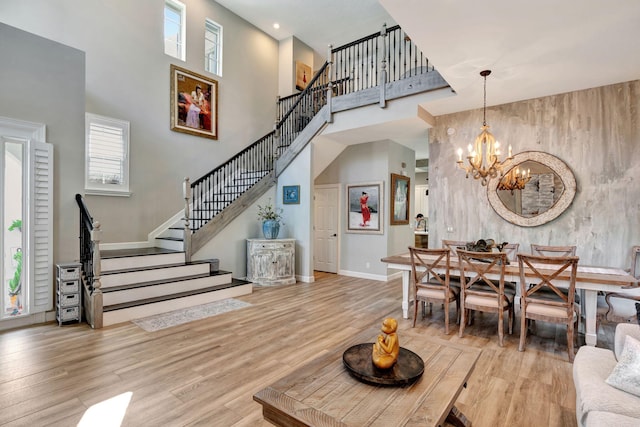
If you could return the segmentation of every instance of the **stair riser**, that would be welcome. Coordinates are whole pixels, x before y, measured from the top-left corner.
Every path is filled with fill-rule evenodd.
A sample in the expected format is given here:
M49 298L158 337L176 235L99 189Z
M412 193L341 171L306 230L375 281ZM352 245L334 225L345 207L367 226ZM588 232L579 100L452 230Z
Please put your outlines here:
M160 236L158 237L166 237L182 239L184 238L184 229L179 229L171 228L162 232Z
M167 264L177 264L186 262L184 253L176 253L174 254L166 254L144 255L127 257L102 259L101 262L102 273L117 270L141 268L155 266L159 266Z
M103 326L107 326L174 310L190 307L220 300L230 298L251 294L252 290L252 283L233 287L216 291L150 304L103 313Z
M188 291L192 291L218 285L222 285L226 283L230 283L232 279L231 273L225 274L162 284L142 287L111 292L105 292L103 295L103 305L105 306L135 301Z
M101 283L103 288L107 288L113 286L118 286L151 281L162 280L192 276L202 274L208 275L210 270L210 265L207 263L186 265L146 270L135 271L123 273L117 273L101 276Z
M155 242L155 246L161 247L161 248L179 251L183 251L184 249L184 245L183 241L174 241L170 240L156 239Z

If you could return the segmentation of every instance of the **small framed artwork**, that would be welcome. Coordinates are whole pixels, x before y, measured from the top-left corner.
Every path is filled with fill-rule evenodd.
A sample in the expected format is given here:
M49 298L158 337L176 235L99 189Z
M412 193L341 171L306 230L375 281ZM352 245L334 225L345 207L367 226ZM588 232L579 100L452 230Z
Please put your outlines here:
M390 225L404 225L409 224L410 200L410 178L406 176L395 174L391 174L391 186Z
M305 89L313 76L312 75L311 67L301 62L296 61L296 89L301 91Z
M299 204L300 202L299 195L300 189L300 185L293 185L289 186L283 186L283 204Z
M384 234L383 226L384 222L383 217L384 206L383 199L383 182L376 182L372 183L347 185L346 195L347 193L347 233L376 234Z
M171 78L170 102L171 106L170 121L172 130L213 139L218 139L218 81L190 71L172 64L170 68Z

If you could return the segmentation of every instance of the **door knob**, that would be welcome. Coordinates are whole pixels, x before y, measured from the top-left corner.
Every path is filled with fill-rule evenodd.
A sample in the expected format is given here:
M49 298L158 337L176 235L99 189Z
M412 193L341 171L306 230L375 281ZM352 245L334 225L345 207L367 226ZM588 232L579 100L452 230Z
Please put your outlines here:
M337 234L335 233L330 237L337 237Z

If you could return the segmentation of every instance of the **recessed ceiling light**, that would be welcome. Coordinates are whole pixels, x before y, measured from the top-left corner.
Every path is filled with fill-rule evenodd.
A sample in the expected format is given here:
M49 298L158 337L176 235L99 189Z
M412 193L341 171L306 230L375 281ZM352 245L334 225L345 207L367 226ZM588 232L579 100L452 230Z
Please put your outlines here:
M273 28L275 29L279 29L280 28L280 24L276 22L276 23L273 24Z

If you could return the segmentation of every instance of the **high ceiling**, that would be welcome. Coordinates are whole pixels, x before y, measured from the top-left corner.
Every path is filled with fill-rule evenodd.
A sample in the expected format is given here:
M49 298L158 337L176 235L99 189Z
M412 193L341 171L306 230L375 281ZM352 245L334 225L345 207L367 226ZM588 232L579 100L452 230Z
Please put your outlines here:
M478 73L484 69L492 69L487 81L487 104L494 105L640 79L640 55L636 46L640 37L640 0L546 0L526 1L500 0L282 0L216 0L221 4L247 20L278 40L294 35L325 57L328 43L337 46L378 31L383 23L401 25L455 91L457 95L424 104L424 108L434 116L482 107L482 78ZM274 21L280 24L280 30L273 29Z

